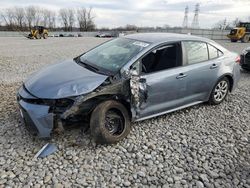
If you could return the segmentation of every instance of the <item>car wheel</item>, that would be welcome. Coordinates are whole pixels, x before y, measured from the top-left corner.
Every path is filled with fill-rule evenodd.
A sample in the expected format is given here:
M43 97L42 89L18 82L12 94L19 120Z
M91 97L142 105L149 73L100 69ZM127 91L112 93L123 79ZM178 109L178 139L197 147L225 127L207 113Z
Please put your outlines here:
M211 95L210 96L209 103L213 105L215 105L219 104L224 101L229 91L230 85L229 80L225 77L221 79L220 79L216 84L212 91Z
M110 100L99 104L93 111L91 116L90 123L90 128L92 136L96 143L105 144L110 144L118 142L124 138L129 134L131 128L130 119L127 109L120 103L116 101L112 100Z
M36 34L35 38L37 39L41 39L41 35L40 34Z
M249 36L247 35L245 35L241 40L242 43L247 43L249 40Z

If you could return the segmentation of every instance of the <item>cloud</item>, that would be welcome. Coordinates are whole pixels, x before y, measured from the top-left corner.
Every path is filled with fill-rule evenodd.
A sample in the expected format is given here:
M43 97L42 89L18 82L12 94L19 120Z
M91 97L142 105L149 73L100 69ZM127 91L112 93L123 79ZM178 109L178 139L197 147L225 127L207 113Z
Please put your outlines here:
M200 14L199 16L200 26L205 28L213 26L217 21L226 18L230 21L238 17L241 19L246 19L250 14L250 0L173 0L145 0L141 1L127 0L77 0L70 1L66 0L45 0L41 1L29 0L1 0L1 8L5 8L11 6L19 6L36 5L56 10L67 7L75 8L78 7L92 7L96 16L95 21L98 27L116 27L128 24L134 24L140 26L162 26L167 24L173 26L181 26L183 20L185 7L189 5L189 19L190 25L193 18L194 12L194 7L196 3L200 3Z

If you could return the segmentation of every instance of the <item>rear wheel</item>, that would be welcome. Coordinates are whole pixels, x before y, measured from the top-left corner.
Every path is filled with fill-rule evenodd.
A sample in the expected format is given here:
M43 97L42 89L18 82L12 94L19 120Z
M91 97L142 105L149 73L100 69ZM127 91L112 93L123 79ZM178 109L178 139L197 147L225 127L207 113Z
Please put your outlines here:
M245 35L241 40L241 42L245 43L249 42L249 35Z
M118 102L113 100L109 100L102 103L97 106L92 113L90 121L90 127L91 133L94 139L97 143L104 144L110 144L115 143L121 140L126 137L129 133L131 128L130 122L130 118L127 110L122 104Z
M48 38L48 34L46 32L44 35L43 33L43 38L46 39Z
M229 91L230 85L229 80L225 77L223 78L218 81L213 89L212 93L211 93L209 101L210 104L215 105L219 104L224 101Z

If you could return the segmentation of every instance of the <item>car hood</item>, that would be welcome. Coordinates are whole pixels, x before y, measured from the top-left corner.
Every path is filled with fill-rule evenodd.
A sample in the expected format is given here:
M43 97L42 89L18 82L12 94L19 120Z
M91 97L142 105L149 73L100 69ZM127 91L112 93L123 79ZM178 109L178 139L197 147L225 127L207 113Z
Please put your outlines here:
M78 64L72 60L67 60L67 61L49 66L30 77L24 84L27 90L33 95L39 98L50 99L57 99L80 95L88 93L92 91L102 84L106 80L108 76L104 75L98 74L89 70Z

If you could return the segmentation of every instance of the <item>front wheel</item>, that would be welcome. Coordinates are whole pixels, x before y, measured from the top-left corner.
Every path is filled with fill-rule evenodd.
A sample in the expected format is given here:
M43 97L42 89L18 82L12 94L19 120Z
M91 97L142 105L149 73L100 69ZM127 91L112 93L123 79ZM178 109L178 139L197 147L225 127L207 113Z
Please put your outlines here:
M40 34L36 34L35 37L37 39L41 39L41 35Z
M210 96L209 103L213 105L215 105L219 104L224 101L229 91L230 85L229 80L225 77L221 79L220 79L216 84L212 91L211 95Z
M104 144L111 144L119 142L121 140L126 137L129 133L131 128L130 119L127 109L120 103L116 101L112 100L111 100L100 103L97 107L96 107L92 113L90 121L90 127L91 133L94 139L97 143Z

